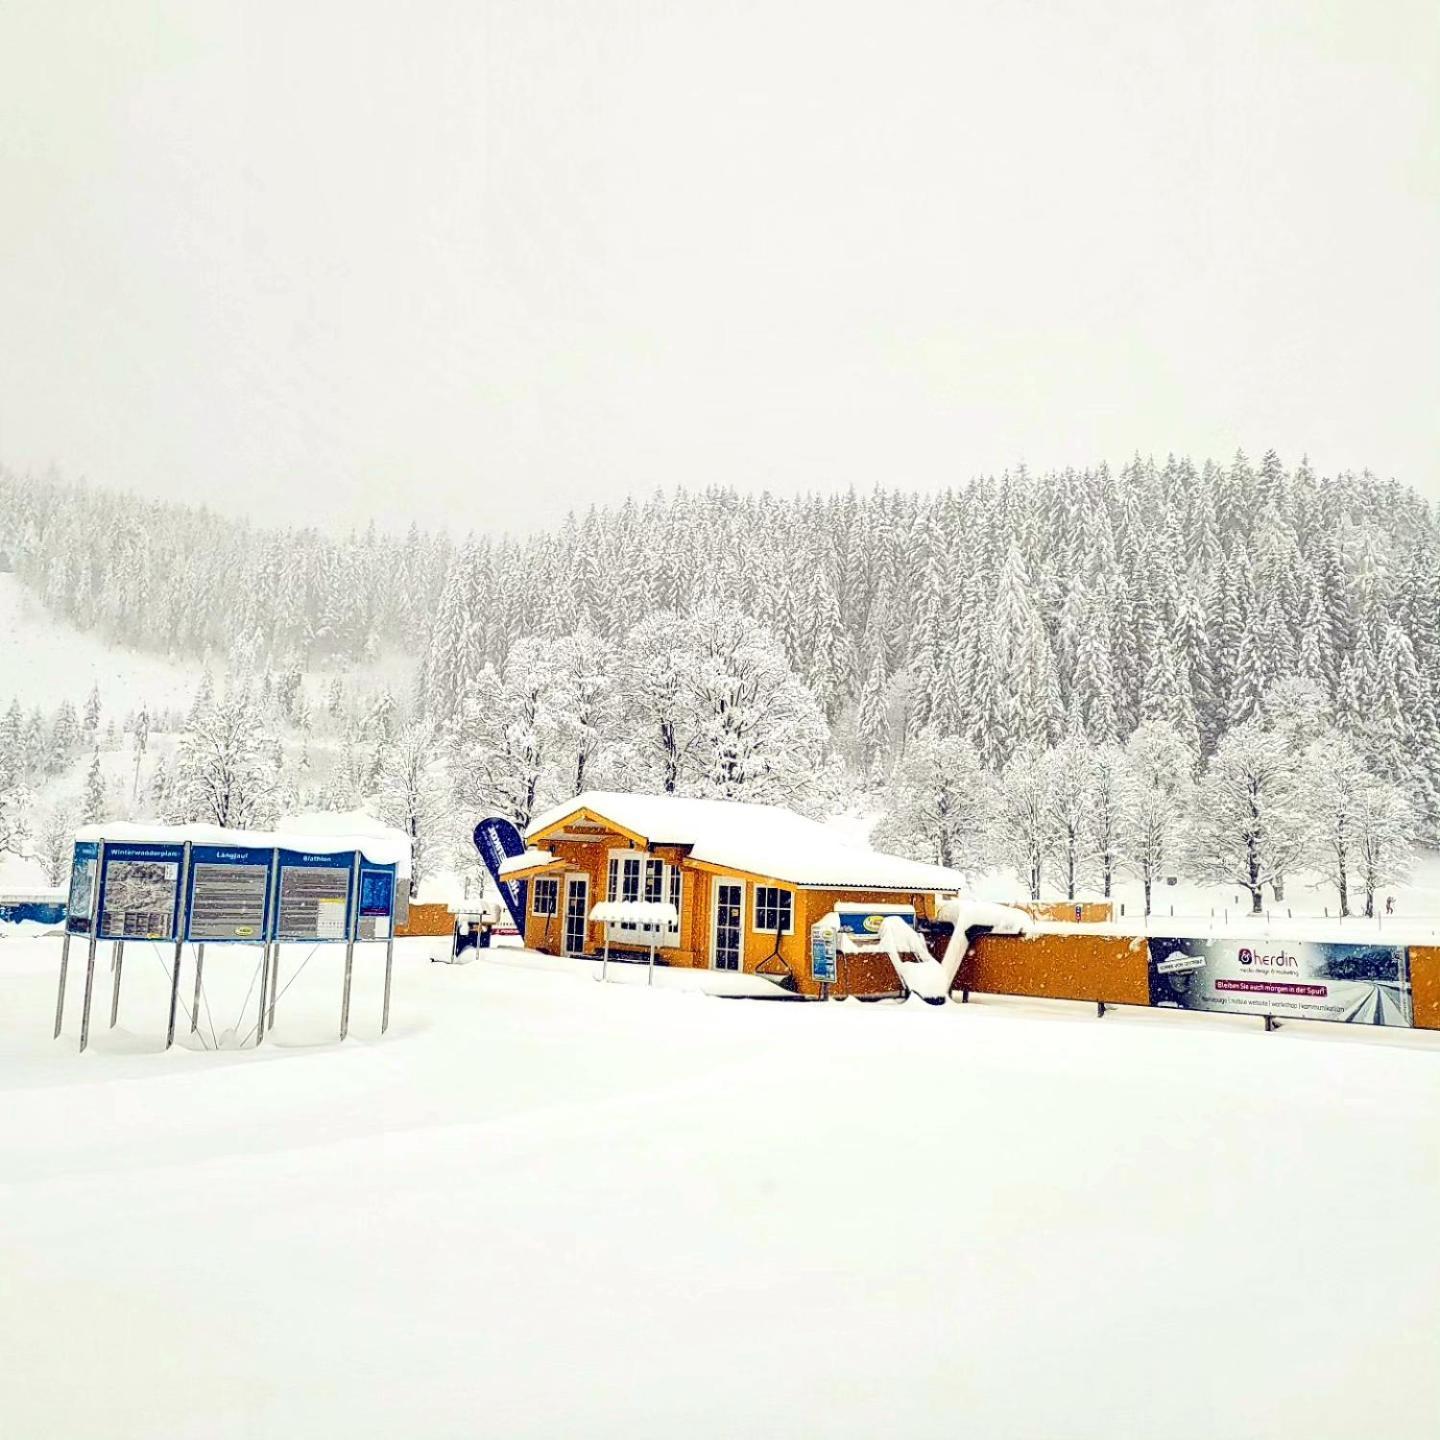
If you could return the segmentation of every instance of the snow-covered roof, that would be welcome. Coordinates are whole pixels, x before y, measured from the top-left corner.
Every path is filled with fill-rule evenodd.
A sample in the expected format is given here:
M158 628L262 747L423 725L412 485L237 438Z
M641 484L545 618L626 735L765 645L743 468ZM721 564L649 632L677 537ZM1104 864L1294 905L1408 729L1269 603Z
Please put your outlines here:
M325 854L360 852L365 859L380 865L395 864L398 878L408 879L411 873L411 841L404 831L380 825L372 820L362 829L343 829L343 823L365 818L357 816L307 816L288 817L276 830L256 831L233 829L204 824L167 825L125 822L108 822L80 827L75 833L75 840L135 844L183 844L289 850Z
M502 860L498 870L498 877L503 879L511 875L525 873L535 869L547 867L558 863L556 858L550 851L528 848L520 855Z
M939 893L960 890L965 882L961 872L878 852L845 838L830 827L778 806L676 796L587 791L535 818L527 832L527 839L539 835L578 812L588 811L653 844L686 846L695 861L809 887Z

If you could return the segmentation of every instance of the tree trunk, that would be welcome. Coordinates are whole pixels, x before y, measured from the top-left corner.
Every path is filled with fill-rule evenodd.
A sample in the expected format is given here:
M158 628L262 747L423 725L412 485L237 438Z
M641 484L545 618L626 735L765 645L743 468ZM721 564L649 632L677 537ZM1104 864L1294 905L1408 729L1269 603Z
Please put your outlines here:
M1030 897L1032 901L1038 902L1040 898L1041 876L1041 865L1038 859L1031 862L1030 885Z
M1348 889L1348 880L1346 858L1342 850L1339 859L1338 884L1340 914L1342 918L1348 917L1350 913Z
M1251 915L1260 915L1263 911L1263 890L1260 885L1246 886L1250 890L1252 902Z
M1146 917L1150 916L1152 909L1152 877L1147 870L1143 877L1144 903L1144 913Z
M1108 901L1112 895L1112 879L1113 863L1110 857L1106 856L1103 863L1103 897Z
M1373 884L1367 880L1365 891L1366 900L1365 903L1365 914L1366 918L1374 918L1374 891Z
M1281 875L1272 880L1272 888L1275 899L1277 903L1282 903L1285 899L1285 877Z

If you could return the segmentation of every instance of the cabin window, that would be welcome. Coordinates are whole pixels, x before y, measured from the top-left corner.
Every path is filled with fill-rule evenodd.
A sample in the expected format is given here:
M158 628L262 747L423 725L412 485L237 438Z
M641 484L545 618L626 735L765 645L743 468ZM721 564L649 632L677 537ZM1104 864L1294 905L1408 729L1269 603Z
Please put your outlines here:
M533 881L531 911L533 916L554 916L558 910L558 880L553 878L541 878Z
M779 887L756 885L754 889L755 931L764 934L793 933L793 892Z

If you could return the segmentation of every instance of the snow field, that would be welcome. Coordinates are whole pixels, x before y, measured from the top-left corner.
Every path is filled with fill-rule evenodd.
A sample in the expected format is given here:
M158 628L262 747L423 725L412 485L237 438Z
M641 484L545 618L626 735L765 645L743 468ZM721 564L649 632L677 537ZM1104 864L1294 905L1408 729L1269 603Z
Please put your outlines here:
M7 1432L51 1436L721 1436L1252 1437L1433 1436L1440 1407L1433 1343L1440 1321L1440 1049L1433 1036L1387 1036L1122 1012L1095 1021L1075 1006L753 1005L527 967L514 952L460 967L427 964L432 941L399 942L392 1031L378 1041L380 948L358 955L351 1041L336 1046L342 950L322 947L282 1004L275 1039L258 1052L160 1054L167 983L144 947L128 947L121 1031L107 1032L109 961L98 964L92 1053L74 1055L79 992L73 972L66 1040L50 1042L58 939L0 941L0 1347ZM208 950L216 1000L234 1009L255 959L248 950L223 967Z

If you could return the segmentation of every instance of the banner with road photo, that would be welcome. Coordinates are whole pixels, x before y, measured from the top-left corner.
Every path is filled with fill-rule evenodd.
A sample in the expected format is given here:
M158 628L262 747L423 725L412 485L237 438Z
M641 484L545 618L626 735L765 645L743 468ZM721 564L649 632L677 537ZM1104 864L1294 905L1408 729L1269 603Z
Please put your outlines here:
M1407 949L1398 946L1265 940L1246 941L1153 936L1149 941L1150 962L1149 979L1151 1005L1285 1018L1408 1027L1413 1017Z

